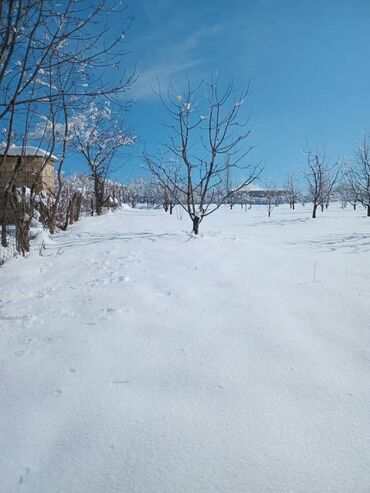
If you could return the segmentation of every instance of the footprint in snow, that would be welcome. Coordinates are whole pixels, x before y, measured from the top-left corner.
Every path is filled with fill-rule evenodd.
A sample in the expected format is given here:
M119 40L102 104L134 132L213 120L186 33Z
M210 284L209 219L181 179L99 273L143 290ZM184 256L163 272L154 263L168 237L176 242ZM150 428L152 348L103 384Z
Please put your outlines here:
M0 314L0 320L10 321L21 320L26 320L30 317L27 315L20 316L16 316L4 315Z
M14 351L14 355L19 356L17 357L21 356L27 352L24 350L19 350L15 352Z
M27 478L29 474L30 470L30 468L23 468L23 472L20 475L19 479L18 484L23 484Z
M117 281L122 282L126 282L130 281L130 280L129 276L119 276L117 279Z
M111 307L106 307L101 310L102 312L111 314L116 313L122 313L122 310L120 309L115 308Z

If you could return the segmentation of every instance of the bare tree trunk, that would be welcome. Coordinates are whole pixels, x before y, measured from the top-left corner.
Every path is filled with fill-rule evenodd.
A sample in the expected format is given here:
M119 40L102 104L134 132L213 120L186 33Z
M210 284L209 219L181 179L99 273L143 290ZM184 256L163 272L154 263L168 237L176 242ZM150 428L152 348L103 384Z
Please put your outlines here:
M27 207L26 196L26 191L25 187L22 188L22 192L20 197L17 196L15 185L14 184L13 189L14 197L11 198L11 204L13 209L17 216L16 221L16 250L24 256L24 255L29 252L30 248L29 234L32 215L32 208Z
M102 210L104 199L104 181L102 184L100 177L95 175L94 178L94 182L95 202L95 211L98 216L102 215Z
M74 217L74 221L76 222L79 220L81 212L82 202L83 197L81 193L79 193L76 200L75 206Z
M69 223L71 226L74 222L74 217L75 209L74 211L75 205L75 198L76 198L75 194L73 194L70 200L69 217Z
M64 224L61 228L64 231L68 230L67 229L70 215L71 205L71 201L69 201L66 213L66 216Z
M24 224L17 224L16 229L16 245L17 251L21 253L23 256L27 253L29 252L30 247L29 240L28 235L29 237L29 228L26 223L22 223Z
M196 215L193 219L193 233L197 235L199 234L199 230L200 218L197 216Z
M5 249L8 245L7 236L7 217L5 209L4 209L2 222L1 227L1 244Z

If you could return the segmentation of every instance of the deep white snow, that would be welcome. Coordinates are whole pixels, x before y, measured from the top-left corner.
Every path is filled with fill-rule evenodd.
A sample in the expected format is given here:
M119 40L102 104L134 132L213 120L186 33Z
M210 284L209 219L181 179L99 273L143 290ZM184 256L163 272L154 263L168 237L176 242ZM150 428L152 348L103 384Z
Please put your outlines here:
M156 211L124 210L98 218L87 218L53 239L40 256L36 247L30 258L10 261L0 269L0 385L0 493L239 493L281 492L303 493L364 493L370 491L370 220L359 210L333 208L311 221L309 207L293 212L282 205L274 210L269 221L265 207L219 211L202 223L199 239L187 234L190 221Z

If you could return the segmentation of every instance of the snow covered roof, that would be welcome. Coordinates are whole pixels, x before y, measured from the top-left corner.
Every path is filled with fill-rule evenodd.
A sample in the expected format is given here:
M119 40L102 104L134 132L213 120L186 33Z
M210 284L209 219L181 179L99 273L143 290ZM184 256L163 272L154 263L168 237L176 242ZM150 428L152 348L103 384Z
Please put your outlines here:
M265 190L259 186L255 184L244 185L240 190L239 188L240 184L239 186L234 188L232 191L239 189L239 191L251 193L249 192L259 192Z
M57 161L58 159L56 156L40 148L31 146L26 146L22 147L22 146L11 145L8 150L6 154L11 157L20 156L25 156L46 157L53 161ZM6 145L0 143L0 156L5 154Z
M278 193L286 193L286 189L285 188L271 187L265 188L258 185L252 183L241 188L239 191L250 193L254 193L256 192L261 193L268 192L272 191ZM235 186L235 190L239 189Z

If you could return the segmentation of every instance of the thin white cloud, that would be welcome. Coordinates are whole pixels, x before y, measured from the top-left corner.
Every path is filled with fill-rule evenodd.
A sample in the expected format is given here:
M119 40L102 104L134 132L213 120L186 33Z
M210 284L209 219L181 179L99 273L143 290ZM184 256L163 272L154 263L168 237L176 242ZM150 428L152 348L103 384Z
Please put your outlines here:
M211 27L202 28L192 33L184 39L176 43L168 44L168 42L164 48L160 48L156 53L152 53L153 59L141 68L139 63L137 72L138 78L132 91L133 99L147 99L155 96L153 89L158 87L158 80L165 89L171 82L185 72L193 70L201 65L205 58L198 57L201 52L201 44L207 37L211 37L219 33L224 28L220 25L210 26Z
M167 62L163 61L156 64L141 72L137 81L133 89L133 94L135 99L145 99L153 97L158 89L158 81L163 86L167 87L172 80L178 75L200 64L203 60L199 59L200 60L192 60L179 65L179 62Z

